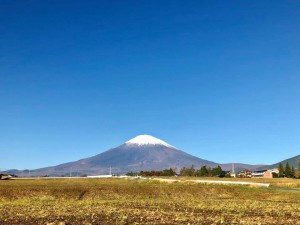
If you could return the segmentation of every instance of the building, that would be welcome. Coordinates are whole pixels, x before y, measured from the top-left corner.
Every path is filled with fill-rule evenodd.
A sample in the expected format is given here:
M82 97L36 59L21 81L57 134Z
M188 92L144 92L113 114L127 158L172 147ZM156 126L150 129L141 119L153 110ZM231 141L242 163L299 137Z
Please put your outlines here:
M0 174L0 180L8 180L12 178L12 176L7 174Z
M273 169L269 170L263 170L253 171L252 173L252 177L255 178L273 178L278 177L279 173L278 169Z
M238 178L251 178L252 176L252 171L245 169L243 170L241 170L237 175Z

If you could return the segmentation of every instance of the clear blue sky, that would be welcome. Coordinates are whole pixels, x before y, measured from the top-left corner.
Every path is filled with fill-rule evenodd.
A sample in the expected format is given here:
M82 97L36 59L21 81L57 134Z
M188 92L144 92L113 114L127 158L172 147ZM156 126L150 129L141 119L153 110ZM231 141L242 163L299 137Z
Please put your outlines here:
M272 163L300 154L300 1L256 1L252 0L240 1L139 1L121 1L1 0L0 9L0 169L19 168L35 168L53 165L95 155L120 144L140 134L151 134L193 155L220 163L233 162L252 163Z

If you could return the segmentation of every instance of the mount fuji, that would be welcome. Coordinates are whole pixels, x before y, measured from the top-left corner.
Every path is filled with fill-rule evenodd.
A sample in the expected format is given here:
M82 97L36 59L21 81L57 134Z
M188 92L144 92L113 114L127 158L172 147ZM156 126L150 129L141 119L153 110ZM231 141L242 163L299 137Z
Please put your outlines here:
M70 171L73 175L80 174L96 175L97 174L108 174L111 167L113 173L120 174L132 171L134 172L138 172L142 170L160 170L168 168L175 168L179 169L183 167L189 167L193 165L197 168L204 165L214 167L218 165L217 163L199 158L191 155L159 139L149 135L140 135L119 146L108 150L95 156L51 167L42 168L30 171L31 176L40 176L45 175L54 176L69 175ZM20 173L14 173L21 175Z

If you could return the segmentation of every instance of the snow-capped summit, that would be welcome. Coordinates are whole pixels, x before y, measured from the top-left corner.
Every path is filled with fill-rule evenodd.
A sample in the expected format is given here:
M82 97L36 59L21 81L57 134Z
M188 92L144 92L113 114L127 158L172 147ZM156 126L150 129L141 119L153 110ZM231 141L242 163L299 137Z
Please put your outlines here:
M138 136L126 142L125 144L130 145L136 145L140 146L149 145L162 145L170 148L174 148L174 147L167 143L161 140L150 135L138 135Z

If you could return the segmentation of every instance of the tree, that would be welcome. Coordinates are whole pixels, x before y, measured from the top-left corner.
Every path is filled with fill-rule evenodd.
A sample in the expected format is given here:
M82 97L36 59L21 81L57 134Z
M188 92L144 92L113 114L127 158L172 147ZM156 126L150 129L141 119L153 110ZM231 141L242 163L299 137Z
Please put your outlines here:
M190 169L190 176L194 176L195 175L195 171L196 171L194 167L194 165L192 165Z
M299 161L298 168L298 169L295 177L299 179L300 179L300 163Z
M188 176L187 173L187 168L186 167L182 167L180 170L179 174L181 175L179 176Z
M289 164L287 161L285 168L285 176L289 178L291 177L291 169Z
M207 171L207 175L205 176L212 176L212 168L208 166L207 168L206 166Z
M181 168L180 173L181 176L193 176L195 175L195 171L194 166L193 164L191 168L189 168L185 167Z
M127 176L138 176L138 173L136 172L131 171L131 172L126 173ZM142 170L141 172L143 172Z
M284 169L282 163L279 163L278 169L279 171L279 177L284 177Z
M293 165L291 168L291 177L294 178L295 178L295 169Z
M202 166L200 169L198 174L200 175L198 176L208 176L209 175L208 170L206 166Z
M217 176L221 176L222 172L222 168L218 165L216 169L216 174Z
M163 176L175 176L176 174L176 173L171 167L170 169L166 169L161 172L163 172Z
M217 167L212 169L211 171L211 175L214 176L220 176L222 173L222 168L218 165Z

